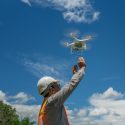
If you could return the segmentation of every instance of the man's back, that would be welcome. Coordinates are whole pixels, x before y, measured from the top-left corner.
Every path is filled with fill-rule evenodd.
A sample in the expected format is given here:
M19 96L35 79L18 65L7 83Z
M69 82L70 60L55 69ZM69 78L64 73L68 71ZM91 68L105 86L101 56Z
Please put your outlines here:
M66 108L62 105L57 106L59 105L50 104L48 103L46 106L45 111L45 112L44 116L45 114L44 118L45 117L43 122L44 124L45 125L69 125L68 118L67 120L67 115L65 109Z

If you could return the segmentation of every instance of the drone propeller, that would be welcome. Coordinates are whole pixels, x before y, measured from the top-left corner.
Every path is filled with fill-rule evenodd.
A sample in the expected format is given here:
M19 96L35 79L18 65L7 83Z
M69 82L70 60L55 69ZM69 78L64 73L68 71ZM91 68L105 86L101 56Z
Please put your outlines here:
M92 40L93 39L92 35L89 35L85 37L85 39Z
M85 39L83 38L90 40L96 39L94 38L97 37L97 34L89 34L91 35L87 34L82 38Z
M73 32L72 32L68 35L72 38L73 38L77 36L77 33Z
M67 42L65 42L62 44L66 47L68 47L69 43Z
M62 41L60 42L61 46L66 47L67 47L69 43L66 41Z

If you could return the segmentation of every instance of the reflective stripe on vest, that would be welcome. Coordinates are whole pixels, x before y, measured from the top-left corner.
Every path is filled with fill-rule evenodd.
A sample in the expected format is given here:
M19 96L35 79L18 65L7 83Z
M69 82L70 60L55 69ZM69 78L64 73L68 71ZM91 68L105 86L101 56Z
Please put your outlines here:
M68 120L68 125L70 125L69 122L68 117L65 106L64 109L64 111L66 116L67 122Z
M44 113L46 106L47 100L44 100L39 112L38 121L38 125L44 125L43 122L44 117L45 115L44 116L45 111Z

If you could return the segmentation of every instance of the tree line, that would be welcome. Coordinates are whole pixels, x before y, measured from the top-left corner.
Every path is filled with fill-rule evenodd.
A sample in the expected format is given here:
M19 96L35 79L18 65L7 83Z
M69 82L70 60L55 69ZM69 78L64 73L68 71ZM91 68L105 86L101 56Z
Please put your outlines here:
M15 108L12 108L12 106L5 104L1 101L0 102L0 125L33 125L36 123L32 121L29 121L31 120L27 117L25 117L21 120L20 118L19 120L19 114L18 116Z

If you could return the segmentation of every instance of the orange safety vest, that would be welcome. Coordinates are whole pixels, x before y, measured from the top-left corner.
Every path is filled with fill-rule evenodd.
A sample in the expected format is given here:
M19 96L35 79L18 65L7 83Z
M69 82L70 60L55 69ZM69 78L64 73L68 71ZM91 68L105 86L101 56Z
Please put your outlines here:
M44 118L45 120L45 113L47 100L45 98L43 102L43 103L40 109L38 119L38 125L44 125L43 120Z
M44 121L46 118L45 111L46 109L47 99L44 99L44 100L40 109L38 119L38 125L45 125L44 122ZM65 107L64 108L64 112L65 112L68 123L68 125L70 125L68 120L67 113Z

